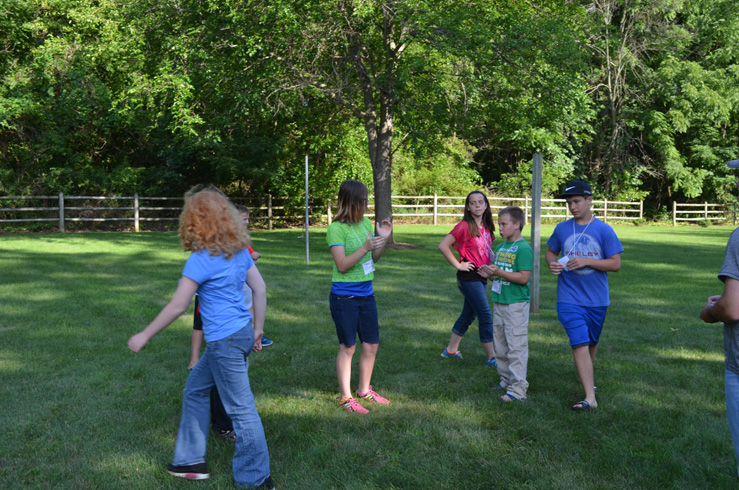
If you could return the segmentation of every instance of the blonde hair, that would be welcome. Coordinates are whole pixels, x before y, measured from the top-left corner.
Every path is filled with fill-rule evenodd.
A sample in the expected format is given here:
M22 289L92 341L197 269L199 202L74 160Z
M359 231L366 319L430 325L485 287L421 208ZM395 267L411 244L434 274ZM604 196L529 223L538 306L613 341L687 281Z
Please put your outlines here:
M186 193L184 206L180 216L179 225L180 242L184 250L196 252L206 250L212 255L223 255L228 259L232 258L234 254L248 247L250 240L246 227L242 223L239 213L221 191L211 186L204 188L197 186Z

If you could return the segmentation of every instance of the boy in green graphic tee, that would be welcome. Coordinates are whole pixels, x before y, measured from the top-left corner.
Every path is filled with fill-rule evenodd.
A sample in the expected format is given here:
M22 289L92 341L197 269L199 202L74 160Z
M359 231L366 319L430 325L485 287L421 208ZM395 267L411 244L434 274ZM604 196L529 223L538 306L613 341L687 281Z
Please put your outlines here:
M480 267L489 278L493 278L492 288L494 345L500 382L498 387L506 391L501 397L503 403L527 399L528 326L530 303L529 282L533 265L533 251L521 234L525 221L525 215L519 207L511 206L499 211L499 235L507 241L496 247L493 265Z

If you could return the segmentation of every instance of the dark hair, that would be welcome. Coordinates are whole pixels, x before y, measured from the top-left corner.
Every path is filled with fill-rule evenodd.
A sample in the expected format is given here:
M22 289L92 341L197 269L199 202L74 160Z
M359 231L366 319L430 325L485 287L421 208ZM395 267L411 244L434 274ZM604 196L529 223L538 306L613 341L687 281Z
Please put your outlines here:
M525 215L523 211L520 207L516 206L509 206L504 208L499 211L498 216L508 215L512 221L519 224L520 231L522 231L525 224Z
M338 194L338 211L334 218L338 221L356 224L362 221L366 208L368 196L368 189L363 183L353 180L346 180L341 185Z
M246 206L239 204L235 205L235 207L239 213L246 213L247 215L251 214L249 212L249 210Z
M473 194L481 194L487 207L482 216L481 223L485 227L492 233L495 229L493 218L488 200L484 193L480 191L473 191L468 194L465 201L465 207L463 220L468 223L470 237L471 236L475 237L480 236L480 233L474 218L468 208L470 199Z

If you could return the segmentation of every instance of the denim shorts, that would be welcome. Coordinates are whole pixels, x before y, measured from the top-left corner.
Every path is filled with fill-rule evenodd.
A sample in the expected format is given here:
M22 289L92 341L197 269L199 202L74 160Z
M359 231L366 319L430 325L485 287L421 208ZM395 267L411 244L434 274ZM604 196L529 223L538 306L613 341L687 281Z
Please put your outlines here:
M377 308L374 295L367 296L339 295L330 292L330 306L332 317L335 323L339 343L347 347L355 346L357 334L361 343L379 344L379 326Z
M571 347L575 348L587 345L592 346L598 344L607 311L607 307L588 307L562 303L557 303L557 309L558 317L566 332L569 338Z

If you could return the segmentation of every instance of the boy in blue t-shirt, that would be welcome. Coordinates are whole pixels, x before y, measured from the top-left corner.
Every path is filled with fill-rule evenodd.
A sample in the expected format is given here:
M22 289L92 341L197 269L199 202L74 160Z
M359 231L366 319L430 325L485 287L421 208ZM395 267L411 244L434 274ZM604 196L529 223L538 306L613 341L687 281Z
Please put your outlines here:
M602 328L610 301L607 272L617 272L621 265L620 254L624 250L612 228L593 216L591 208L593 198L590 185L582 181L572 181L567 184L565 191L559 198L565 198L573 218L557 225L547 244L546 260L551 273L558 276L557 295L557 307L558 317L568 335L580 381L585 392L585 399L573 405L572 410L584 410L597 407L594 384L593 365Z

